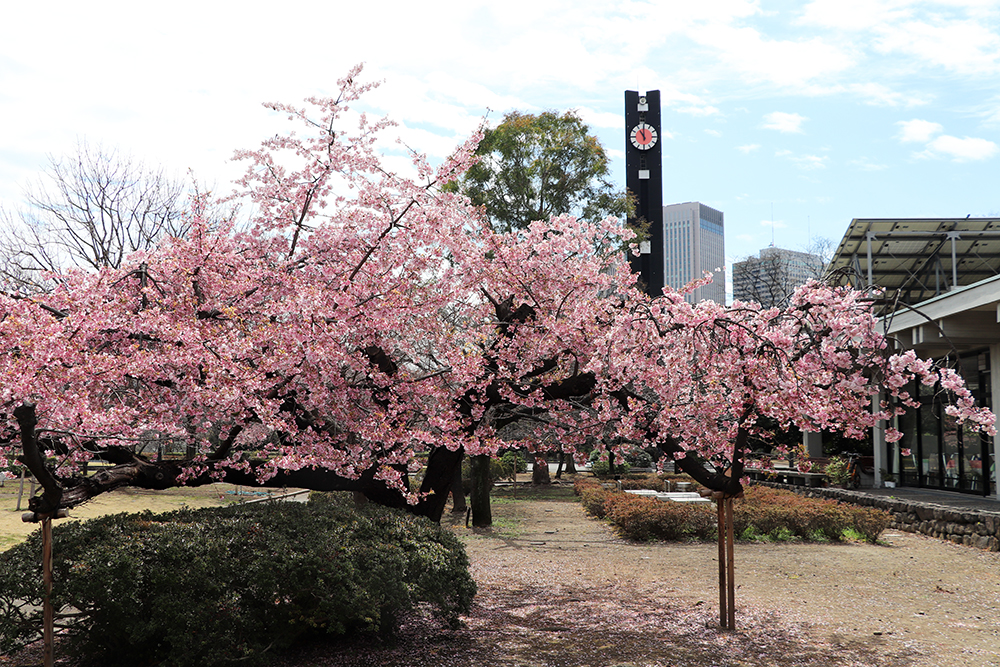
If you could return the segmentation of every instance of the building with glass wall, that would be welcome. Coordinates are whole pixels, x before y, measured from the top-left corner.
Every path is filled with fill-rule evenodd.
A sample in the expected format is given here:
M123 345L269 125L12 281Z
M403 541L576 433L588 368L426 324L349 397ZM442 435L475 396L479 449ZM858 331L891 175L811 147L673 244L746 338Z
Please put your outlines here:
M828 269L828 277L862 288L871 287L882 290L875 304L886 334L898 350L912 349L922 357L946 362L958 370L978 403L1000 415L1000 393L992 392L992 378L1000 376L1000 218L961 218L953 219L854 219ZM900 443L888 444L879 430L873 432L876 484L880 483L883 470L894 475L901 485L997 497L997 461L1000 436L989 437L959 426L943 409L947 402L939 387L913 386L910 391L920 404L896 419L896 427L904 434Z
M688 202L663 206L663 230L664 284L678 290L694 280L702 278L705 271L715 273L713 283L699 289L686 297L690 303L708 299L724 304L726 299L725 276L724 213L697 202Z
M991 408L995 414L1000 414L1000 400L996 400L992 391L992 379L1000 370L997 365L1000 360L1000 275L918 304L916 311L905 310L893 314L885 332L902 348L915 350L922 358L949 359L960 373L979 405ZM996 496L997 490L996 462L998 445L993 438L960 426L943 410L948 401L939 388L915 384L910 389L912 395L919 398L919 406L898 417L896 426L903 434L902 440L885 448L883 468L897 477L901 485Z

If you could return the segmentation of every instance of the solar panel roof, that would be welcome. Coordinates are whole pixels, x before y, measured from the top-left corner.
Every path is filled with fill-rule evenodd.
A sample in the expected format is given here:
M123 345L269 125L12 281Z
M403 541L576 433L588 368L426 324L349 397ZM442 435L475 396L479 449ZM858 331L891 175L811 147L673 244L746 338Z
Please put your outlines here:
M1000 273L1000 218L970 218L937 219L854 219L841 241L828 269L828 274L861 289L871 284L885 290L881 311L886 312L896 300L913 305L947 292L954 287L970 285Z

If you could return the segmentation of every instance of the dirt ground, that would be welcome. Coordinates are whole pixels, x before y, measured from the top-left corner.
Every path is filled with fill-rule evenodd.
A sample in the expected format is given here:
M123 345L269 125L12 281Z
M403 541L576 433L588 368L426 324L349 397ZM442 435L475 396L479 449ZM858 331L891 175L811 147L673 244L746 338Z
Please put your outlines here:
M274 664L283 667L441 667L735 667L739 666L978 667L1000 666L1000 555L910 534L886 532L881 543L739 543L736 548L737 631L721 631L718 626L718 567L716 544L635 544L618 539L607 524L588 518L567 489L544 500L500 500L494 504L494 530L478 534L464 525L464 514L445 518L466 545L480 593L461 630L451 631L416 620L404 628L396 644L375 648L369 639L307 648Z
M984 552L931 538L888 530L878 545L862 543L738 543L735 549L737 624L748 637L770 625L799 639L788 643L787 665L797 650L813 645L828 661L815 664L875 664L977 666L1000 664L1000 553ZM718 624L718 569L716 544L633 544L618 539L607 525L586 517L579 503L549 501L500 505L500 512L516 516L522 529L501 537L465 538L481 593L550 586L554 589L575 590L580 605L590 594L599 596L602 590L625 594L621 599L637 614L656 614L658 609L695 610L707 626ZM687 664L670 658L668 650L662 659L653 655L623 664ZM728 664L771 664L737 659Z
M886 532L881 543L738 543L736 547L737 631L729 632L718 629L717 547L713 544L635 544L618 539L607 524L588 518L566 487L529 500L498 497L494 505L495 529L481 533L465 527L465 515L446 515L445 522L465 542L479 590L473 609L458 630L446 628L421 615L408 620L394 642L382 645L370 637L309 645L272 661L275 667L417 666L506 667L723 667L777 665L880 667L1000 666L1000 555L901 532ZM32 665L28 653L15 659L0 657L0 665ZM56 664L73 665L65 656Z

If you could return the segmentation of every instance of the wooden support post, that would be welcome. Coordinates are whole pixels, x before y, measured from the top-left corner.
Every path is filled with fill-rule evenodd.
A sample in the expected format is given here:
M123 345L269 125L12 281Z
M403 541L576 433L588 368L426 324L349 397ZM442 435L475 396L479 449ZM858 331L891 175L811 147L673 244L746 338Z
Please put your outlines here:
M16 511L21 511L22 507L22 500L24 489L26 470L25 468L22 468L21 473L19 490Z
M42 521L42 551L44 592L43 611L43 653L44 667L54 667L54 616L51 598L53 586L52 569L52 516L46 516Z
M720 627L731 630L735 630L735 587L733 498L725 498L721 492L707 493L703 492L703 496L710 496L716 501L718 520L718 551L719 573L719 609Z
M733 498L727 498L725 502L727 538L727 559L728 573L727 577L728 589L728 602L727 606L728 616L726 627L730 630L735 630L735 593L734 548Z
M726 627L728 617L727 608L727 557L726 538L727 534L726 525L726 516L723 498L716 498L718 518L718 553L719 575L719 603L720 625Z
M43 601L43 661L44 667L53 667L54 661L54 612L51 599L53 587L52 556L52 530L51 523L53 518L63 518L68 516L68 510L61 508L55 512L45 515L40 515L33 512L22 513L22 522L40 522L42 534L42 555L44 596Z

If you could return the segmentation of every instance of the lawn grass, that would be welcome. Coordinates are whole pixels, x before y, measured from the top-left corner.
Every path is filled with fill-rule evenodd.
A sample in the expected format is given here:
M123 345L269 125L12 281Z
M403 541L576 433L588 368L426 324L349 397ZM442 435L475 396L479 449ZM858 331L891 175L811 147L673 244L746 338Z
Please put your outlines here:
M231 504L247 498L246 492L240 495L241 488L228 484L214 484L198 487L184 487L155 491L125 487L102 495L81 506L70 511L70 518L58 520L87 519L114 513L150 511L157 513L172 511L184 507L197 508L218 506ZM20 486L20 480L6 481L0 489L0 551L6 550L22 541L32 532L38 528L38 524L23 522L21 516L26 512L30 485L25 483L21 501L21 510L17 509Z

